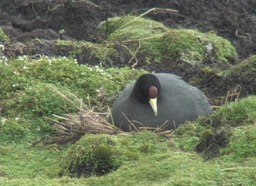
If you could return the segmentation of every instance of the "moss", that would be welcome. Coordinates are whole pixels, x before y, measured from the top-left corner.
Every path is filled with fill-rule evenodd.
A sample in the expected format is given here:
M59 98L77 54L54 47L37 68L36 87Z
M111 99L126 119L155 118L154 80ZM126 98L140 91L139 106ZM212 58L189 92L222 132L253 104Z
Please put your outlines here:
M0 133L2 138L4 136L2 135L8 136L12 136L13 139L23 137L26 132L27 132L26 130L27 128L22 126L20 123L23 123L24 125L24 121L20 121L22 120L20 118L16 118L12 119L1 118L0 123Z
M12 64L2 63L0 61L0 85L1 83L0 96L1 100L2 100L17 92L21 90L24 90L24 86L25 88L29 83L29 81L25 78L21 76L19 76L19 72L14 68Z
M194 151L199 143L200 141L200 133L203 133L201 132L207 128L200 125L197 123L191 123L191 122L183 125L176 130L176 136L174 136L174 140L178 147L183 150L188 151Z
M167 143L162 144L160 149L159 147L161 140L162 142L167 141L156 134L149 132L142 132L137 134L128 136L111 136L103 134L101 135L87 135L80 139L74 146L70 148L66 157L60 163L60 175L68 175L78 177L84 176L87 177L95 174L97 175L101 175L115 170L128 162L137 161L143 157L153 154L166 151L166 147Z
M84 61L85 64L90 62L90 59L95 58L99 61L100 65L101 64L107 63L110 58L114 58L118 56L117 52L114 48L114 47L107 46L103 44L95 44L90 42L78 41L72 41L62 40L58 40L56 43L57 46L61 48L68 48L70 52L70 55L77 58L83 55L87 54L87 57L88 61Z
M26 117L19 115L21 116L16 116L15 118L11 117L1 117L0 120L0 140L1 142L10 143L16 143L18 144L23 142L26 141L30 142L35 140L44 135L49 135L53 133L54 133L54 131L50 123L40 118L34 119L36 118L26 118L27 116Z
M161 61L173 61L179 59L189 63L194 64L200 63L206 58L205 54L204 47L198 37L200 36L198 32L191 30L170 30L161 37L157 38L150 43L148 43L149 45L145 47L145 48L161 57Z
M234 75L239 73L241 75L243 79L247 79L249 81L254 79L256 71L256 55L254 55L248 58L236 65L231 69L230 68L230 72Z
M238 58L238 54L236 50L230 41L221 37L216 35L217 34L213 32L209 32L205 34L208 39L208 46L210 43L213 47L212 51L208 51L216 56L216 60L217 60L224 63L228 63L233 61ZM205 46L206 48L206 45Z
M223 76L231 82L229 83L235 82L235 83L240 85L242 90L242 96L247 95L255 94L256 90L256 80L255 76L256 70L256 55L254 55L242 61L236 65L235 65L231 68L227 70L223 73Z
M100 145L96 148L94 154L95 152L95 158L100 160L109 159L110 159L113 153L113 152L110 146L103 144L101 145Z
M1 175L1 178L9 179L14 177L19 179L20 178L28 180L39 176L42 178L52 178L57 176L57 167L56 165L57 159L62 157L65 152L65 148L58 148L63 151L52 150L54 149L54 147L48 148L50 147L40 147L36 148L27 143L9 143L6 141L1 141L1 145L6 144L0 148L0 156L1 164L0 173L3 169L6 175ZM31 184L21 184L24 185L33 185L32 181Z
M153 149L151 148L155 148L155 146L150 145L152 144L146 143L144 144L143 144L140 146L139 146L138 150L144 153L148 153Z
M129 161L134 160L138 160L139 158L139 154L136 152L130 151L128 150L124 152L123 155L126 159L127 160L131 160Z
M196 147L197 152L201 153L204 157L206 159L208 159L216 157L220 155L220 150L225 147L227 147L229 143L229 139L231 135L231 130L223 127L223 128L218 129L216 130L215 128L214 132L208 133L207 135L201 136L200 141L200 142Z
M250 96L239 101L231 103L221 108L211 115L207 117L200 117L197 121L188 123L184 125L177 129L174 139L180 148L186 151L193 151L195 150L199 152L207 159L215 157L221 155L222 151L227 151L224 149L229 149L229 145L230 141L234 140L234 136L236 131L236 127L245 126L249 126L255 123L256 119L256 112L255 114L256 106L256 96ZM251 137L254 138L254 136Z
M151 40L152 41L145 44L145 51L152 53L156 56L162 61L172 61L181 60L190 64L195 65L200 64L205 62L209 59L218 63L228 63L232 59L237 58L237 54L235 49L230 43L230 42L212 33L202 33L195 30L183 29L172 29L164 34L160 37ZM211 46L210 49L206 46Z
M255 157L256 153L256 125L254 124L252 125L244 126L236 128L231 138L230 139L230 143L228 147L228 148L222 150L222 154L226 156L228 156L235 159L246 160L246 159L251 157Z
M85 177L91 176L92 174L101 175L110 171L116 168L113 162L112 151L112 147L115 143L110 136L105 135L97 136L93 135L89 135L80 140L68 153L67 157L63 163L63 167L60 174L63 175L68 175L76 177L86 176Z
M168 28L158 22L138 17L126 16L128 17L121 17L110 19L108 26L110 34L107 39L114 42L118 41L128 46L130 50L134 53L138 50L138 45L133 44L137 42L140 46L138 53L139 54L143 53L144 55L149 56L147 60L152 61L161 62L181 60L189 63L193 65L205 62L209 60L219 63L226 63L237 58L237 54L236 50L229 41L218 36L214 32L202 33L196 30L184 29L174 29Z
M105 98L109 98L102 104L107 104L114 100L112 100L111 96L116 95L129 83L140 75L146 71L142 70L137 70L126 68L121 69L113 68L105 70L98 67L92 67L85 65L78 65L75 59L61 58L49 58L45 57L37 60L32 60L28 58L24 58L13 60L5 64L0 62L0 72L1 92L0 97L9 97L16 92L20 93L20 91L28 90L32 85L36 85L39 81L42 86L44 83L49 84L54 84L58 88L66 90L83 99L87 103L96 104L102 102L101 97L98 97L100 91L105 91Z
M46 116L51 116L54 114L61 115L65 113L70 113L78 111L76 105L75 100L73 105L69 102L68 102L66 98L71 99L72 101L73 97L69 94L64 92L67 91L63 86L59 89L50 84L40 83L32 84L32 85L28 87L23 91L13 95L13 96L3 102L4 109L4 113L10 117L11 116L15 117L17 113L23 114L23 116L41 117ZM64 96L59 95L61 91ZM12 111L15 110L15 112Z
M223 107L209 117L204 119L200 120L200 123L206 126L209 126L217 128L220 127L230 126L234 127L251 124L255 122L256 120L256 112L255 114L256 106L256 97L254 96L250 96L242 99L237 102L233 102Z
M108 20L108 29L107 31L109 35L108 34L108 39L112 41L121 41L139 39L143 39L152 37L157 35L163 33L169 29L162 24L162 23L148 19L132 16L125 16L123 17L115 17ZM106 29L106 24L103 24L100 32L104 32Z
M223 156L215 158L210 161L204 161L199 155L194 152L185 152L179 149L168 148L162 137L157 146L155 153L145 154L138 153L138 159L129 161L123 164L115 171L107 175L99 177L93 176L89 178L72 178L68 176L60 177L57 174L57 162L61 160L68 160L68 155L66 147L52 146L47 146L31 147L26 144L18 145L15 144L0 146L1 174L0 180L2 185L10 186L17 185L23 185L27 186L38 185L52 185L56 186L67 185L104 185L108 186L115 185L122 185L126 186L131 185L221 185L225 184L232 185L255 185L255 166L256 160L255 155L240 159L230 158L234 152L231 151ZM141 143L145 143L148 138L153 139L154 134L147 133L152 137L146 136L144 132L143 134L122 136L110 136L114 143L114 148L120 139L126 139L130 145L133 143L138 147ZM246 128L241 128L242 133ZM143 135L145 139L143 142ZM121 144L119 147L122 148Z
M207 138L212 136L213 135L213 131L211 129L207 129L203 131L202 131L200 135L200 138L203 140Z
M111 105L114 99L125 86L146 71L126 68L122 69L111 69L105 70L99 67L95 68L84 65L78 65L74 59L62 58L49 58L45 57L35 60L25 57L21 57L4 63L0 62L0 83L1 85L0 94L1 116L13 123L6 127L2 128L2 133L9 135L12 130L17 137L19 132L22 137L34 134L36 135L51 131L52 126L44 117L52 117L53 114L60 115L77 112L82 99L88 107L97 105L99 109L108 105ZM22 118L16 123L12 118Z
M10 40L10 39L6 34L0 26L0 43L3 43L11 41ZM0 52L1 54L1 50Z

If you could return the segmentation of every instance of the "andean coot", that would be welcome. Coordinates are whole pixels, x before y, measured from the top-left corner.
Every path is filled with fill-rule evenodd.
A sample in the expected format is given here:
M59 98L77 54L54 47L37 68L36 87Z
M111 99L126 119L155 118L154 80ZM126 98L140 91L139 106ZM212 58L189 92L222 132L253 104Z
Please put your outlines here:
M207 98L202 91L195 87L188 84L175 75L166 73L157 73L155 74L145 74L139 77L137 81L129 85L121 94L113 104L111 116L111 121L117 126L125 131L129 131L137 129L141 127L154 127L152 128L160 127L166 130L175 129L181 124L187 121L192 121L196 119L200 116L203 116L211 114L212 110Z

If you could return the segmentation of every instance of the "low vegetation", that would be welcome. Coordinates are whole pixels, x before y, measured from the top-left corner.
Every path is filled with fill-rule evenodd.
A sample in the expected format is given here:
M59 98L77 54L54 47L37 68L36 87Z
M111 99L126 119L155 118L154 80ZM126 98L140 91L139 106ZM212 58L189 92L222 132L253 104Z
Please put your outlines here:
M117 95L126 85L145 71L139 70L125 69L121 72L117 69L109 69L105 71L97 67L79 66L74 59L60 58L48 58L44 57L37 60L33 60L28 57L21 57L18 59L0 63L0 76L1 90L0 99L2 120L0 132L3 133L0 138L6 135L12 136L17 133L22 137L26 136L28 130L33 133L48 133L51 128L46 118L54 115L63 115L66 113L76 113L79 109L79 100L83 100L88 105L98 105L98 109L111 104ZM71 105L69 100L75 100ZM74 99L78 96L79 99ZM19 125L18 123L24 123Z
M175 29L169 28L158 22L152 20L130 16L126 16L124 17L114 18L109 20L108 24L103 24L102 28L102 32L105 32L107 26L108 35L107 40L113 42L119 42L128 48L132 52L139 55L142 53L148 57L148 61L164 62L168 62L180 60L194 65L203 63L209 61L209 60L227 64L238 56L236 50L229 41L218 36L213 32L203 33L196 30L184 29Z
M0 44L3 43L11 41L10 40L10 39L6 34L2 28L0 26Z
M248 96L231 103L227 102L208 117L203 117L194 122L184 124L174 132L164 133L157 131L143 131L131 133L106 133L102 130L97 132L85 133L72 125L82 123L66 122L73 117L84 119L80 114L83 109L95 110L95 123L102 122L98 112L106 112L120 92L131 82L147 71L130 68L111 68L105 69L100 66L79 65L73 57L68 58L64 57L52 58L42 56L36 59L26 56L10 59L5 58L0 52L0 163L0 185L10 186L19 185L29 186L36 185L103 185L107 186L118 185L256 185L256 179L256 111L256 96ZM120 51L120 46L130 50L130 54L145 52L153 55L147 58L151 64L151 58L160 63L164 60L180 59L194 66L206 62L207 58L214 58L214 61L228 65L237 55L235 50L227 40L219 37L214 33L203 33L193 30L180 30L168 28L161 24L150 20L130 16L122 18L114 18L109 21L107 39L111 47L81 42L76 43L58 40L57 45L66 48L71 46L71 56L77 57L89 49L102 64L107 62ZM238 72L245 76L239 76L254 82L255 56L229 69L218 72L219 77L234 78L234 73ZM79 137L71 139L68 132L75 130ZM101 27L105 30L105 22ZM93 117L89 120L92 124Z

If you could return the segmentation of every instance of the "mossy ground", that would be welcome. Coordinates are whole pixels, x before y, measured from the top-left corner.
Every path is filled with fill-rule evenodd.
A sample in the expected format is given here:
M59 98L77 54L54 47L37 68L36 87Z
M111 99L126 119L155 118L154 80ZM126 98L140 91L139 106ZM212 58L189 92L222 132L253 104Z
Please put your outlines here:
M54 135L53 121L49 120L54 114L62 116L67 113L77 113L82 101L89 107L97 106L99 110L106 109L102 107L110 106L115 98L126 85L146 71L129 68L118 69L114 68L106 69L84 65L79 65L75 59L63 57L57 58L42 57L35 59L26 56L11 60L1 57L0 70L0 144L0 183L7 186L16 185L146 185L233 185L237 184L252 185L256 184L255 149L256 131L255 126L256 116L255 112L256 98L252 96L244 99L236 103L228 104L210 116L182 126L170 137L166 137L150 132L142 132L126 135L86 135L75 144L63 145L45 145L36 143L45 136ZM120 47L126 48L131 54L145 52L151 54L146 59L148 63L164 61L181 60L195 66L210 59L219 63L227 64L237 56L236 52L229 42L213 33L202 33L195 30L171 29L157 22L145 19L128 16L121 19L117 18L110 20L108 27L108 44L97 45L87 42L75 42L58 40L55 44L62 48L70 48L69 56L77 57L82 55L88 51L89 56L97 59L103 66L119 55ZM254 76L250 71L243 71L249 66L253 73L254 60L248 60L235 67L241 69L241 73L250 78ZM233 71L225 71L221 75L233 77ZM210 67L204 70L213 71Z
M64 58L48 58L44 57L36 60L26 57L18 59L1 62L1 97L0 144L0 183L7 186L20 185L28 186L39 185L154 185L255 185L256 181L255 173L256 169L255 148L256 132L255 95L227 105L217 111L210 117L202 118L195 122L184 125L171 137L166 137L150 132L140 132L136 134L122 135L87 135L74 144L60 146L39 144L35 146L34 142L54 132L52 125L46 118L53 114L62 115L66 113L76 113L78 109L76 104L72 105L63 96L72 100L74 95L93 105L100 105L102 97L96 90L103 89L107 99L104 104L111 104L115 96L123 89L125 85L145 71L128 69L110 69L106 70L78 65L75 60ZM92 168L88 178L82 173L78 179L77 167L82 169L86 167ZM96 171L98 167L105 171L103 176L96 176L103 174ZM219 136L226 141L223 146L223 141L215 138ZM201 143L201 151L197 150ZM216 149L208 148L213 145Z
M28 57L21 57L17 59L0 63L1 80L0 100L1 108L1 123L0 132L3 134L0 138L6 135L11 137L17 133L17 136L22 137L30 136L28 132L43 134L48 132L52 129L45 118L53 116L52 114L62 115L66 113L76 113L79 109L79 100L83 100L88 105L96 105L100 108L112 103L115 97L126 85L145 71L139 70L125 69L121 72L117 69L109 69L105 71L99 68L94 68L87 66L79 66L74 59L60 58L48 58L44 57L37 60L33 60ZM119 76L120 72L123 76ZM115 83L116 81L121 83ZM76 99L76 95L79 99Z
M107 46L103 44L95 44L90 42L80 41L72 41L62 40L58 40L56 43L56 47L60 50L70 51L68 55L73 57L76 58L85 58L85 60L79 60L81 61L80 63L86 64L90 64L91 61L98 61L93 63L97 64L98 66L103 65L109 64L110 66L111 60L115 59L118 55L117 50L112 46ZM82 56L86 54L86 58Z
M3 43L11 41L10 40L10 39L6 34L0 26L0 43Z
M123 17L110 19L107 25L106 22L102 27L102 32L107 29L109 36L108 34L107 40L113 42L119 42L127 46L134 54L150 56L146 60L153 62L157 62L161 63L166 62L170 62L180 60L194 65L203 63L209 61L226 64L238 57L236 50L229 41L218 36L214 32L203 33L196 30L184 29L175 29L169 28L158 22L140 17L125 16Z
M222 156L205 162L200 155L193 151L184 151L173 145L173 142L168 139L159 136L150 132L144 133L145 132L130 136L108 137L118 143L125 143L126 145L118 147L120 151L134 151L136 158L131 159L120 157L122 164L117 170L104 176L94 176L87 178L71 178L67 176L61 177L58 176L59 166L60 161L63 161L68 158L67 147L61 148L55 146L43 147L31 147L24 145L10 145L1 148L1 175L0 179L1 183L8 186L15 185L23 185L27 186L38 185L103 185L192 185L254 185L256 180L255 175L256 167L254 166L256 162L254 154L248 156L241 155L240 151L234 147L233 143L241 140L241 144L249 141L237 136L243 135L244 131L238 129L234 136L237 140L232 140L230 149L234 149ZM141 148L146 143L150 143L151 147L146 151ZM85 136L79 143L81 144L89 138ZM251 143L245 149L252 149L253 143ZM78 144L70 148L70 152L74 147L78 150ZM84 145L79 147L86 150ZM239 156L239 159L235 158L233 156ZM251 133L254 137L255 140L255 133ZM250 126L252 128L255 130L255 126Z

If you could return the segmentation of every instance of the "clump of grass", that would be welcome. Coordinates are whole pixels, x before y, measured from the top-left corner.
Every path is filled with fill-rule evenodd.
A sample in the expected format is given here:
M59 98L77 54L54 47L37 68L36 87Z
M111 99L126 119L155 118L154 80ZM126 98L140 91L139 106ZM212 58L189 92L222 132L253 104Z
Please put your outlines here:
M19 137L23 137L31 133L36 134L43 134L53 132L53 128L49 122L44 117L50 117L54 114L62 115L68 112L79 112L75 104L71 104L57 93L53 88L53 85L38 82L37 84L33 84L25 88L25 86L23 91L19 91L2 101L2 112L4 115L5 121L1 123L1 128L3 135L12 136L15 140L14 136ZM61 91L65 94L65 87L59 87L59 91ZM70 96L69 94L65 96Z
M86 177L94 175L102 175L111 172L115 170L127 162L138 161L141 157L148 156L151 154L159 153L161 151L166 151L166 139L162 138L156 134L149 132L140 132L136 134L132 134L113 136L105 134L100 134L96 135L88 134L81 138L75 145L70 148L68 153L65 159L60 162L60 175L68 175L76 177Z
M3 84L9 84L8 91L13 89L12 85L13 85L16 80L25 81L24 83L19 83L18 88L23 88L31 83L36 84L37 82L53 84L56 86L61 86L70 89L72 93L78 96L87 102L90 101L91 104L98 104L102 102L101 97L98 97L101 90L106 93L105 98L115 95L124 88L126 84L137 78L141 74L146 72L142 70L137 70L125 68L120 70L114 68L106 70L99 67L92 67L85 65L78 65L75 59L61 58L51 58L43 57L38 60L32 60L28 58L17 59L5 65L5 69L9 69L7 74L3 72L2 76L6 77L12 74L13 79L9 80L5 83L4 81Z
M238 57L236 50L229 41L218 36L214 32L202 33L196 30L186 29L173 29L166 27L160 23L155 21L139 17L127 16L110 19L108 24L109 32L108 41L116 42L120 42L134 54L150 54L148 61L154 61L161 62L182 60L193 65L200 64L209 60L216 61L221 64L230 64L228 63ZM139 43L139 47L135 44L135 43ZM103 30L105 30L103 26Z
M228 148L223 149L222 152L223 155L231 157L235 159L241 160L245 160L252 157L255 157L256 153L256 125L254 124L251 125L243 126L236 128L235 129L230 139L230 143L228 147Z
M254 111L255 111L256 107L256 97L254 96L248 96L250 97L243 98L236 102L232 102L224 106L212 115L212 116L199 121L200 123L206 126L210 126L216 128L224 126L230 126L235 127L244 125L253 124L256 120L256 115Z
M77 58L82 55L84 54L82 53L88 52L89 54L87 58L88 61L85 61L82 63L87 64L85 63L90 63L90 60L93 59L95 60L95 57L99 62L99 64L104 64L109 62L109 58L110 59L116 58L118 54L117 53L116 49L111 46L109 46L101 44L95 44L90 42L78 41L72 41L62 40L58 40L56 43L57 46L61 48L68 48L70 52L69 53L71 57Z
M123 17L115 17L108 20L108 29L107 31L109 35L108 34L108 39L112 41L124 41L129 40L142 39L158 35L159 34L163 33L169 29L162 24L162 23L148 19L132 16L125 16ZM106 24L103 24L101 29L102 33L106 31Z
M3 43L11 41L10 40L10 39L6 34L2 28L0 26L0 43Z
M255 104L256 98L255 96L251 96L246 98L242 99L237 102L230 103L224 106L208 117L203 117L194 122L189 123L184 125L178 129L175 137L180 148L187 151L193 151L195 150L201 153L206 158L212 158L221 155L221 150L229 146L230 140L234 138L234 131L236 131L236 127L244 126L249 126L255 123L256 119L255 111L256 107Z
M105 135L97 136L93 135L89 135L80 140L76 145L71 148L67 156L67 157L63 163L64 166L61 171L59 175L69 175L73 177L87 177L93 175L102 175L116 169L116 165L114 164L113 155L113 147L115 143L109 136Z
M20 123L25 124L25 121L19 118L11 118L5 119L7 118L1 118L0 123L0 133L2 137L5 136L11 136L13 140L14 139L19 138L24 136L24 135L27 131L25 127Z
M37 83L25 88L25 90L14 95L8 99L4 101L4 113L9 116L14 116L18 113L22 113L28 116L37 117L52 116L52 114L58 114L60 115L69 112L74 112L78 110L75 105L70 104L53 89L53 85L45 83ZM59 87L59 91L65 93L65 87ZM68 96L70 95L65 95Z
M250 83L250 81L253 81L256 70L256 55L253 55L234 66L227 71L226 75L230 76L234 76L238 74L240 74L241 77L239 78L245 79L243 80L248 82L246 83Z
M130 82L146 71L140 70L135 70L126 68L122 69L112 69L104 70L98 67L90 67L86 65L78 65L74 59L62 58L51 58L43 57L36 60L24 56L5 62L0 62L0 81L1 85L0 96L1 109L2 117L13 124L6 127L1 127L2 134L8 131L20 131L22 137L30 132L36 134L53 131L53 124L44 118L47 117L52 117L53 114L62 116L66 114L76 113L80 110L77 106L81 103L75 101L74 96L82 100L89 107L97 105L99 109L111 104L120 91ZM19 118L29 121L27 125L17 125L12 118ZM73 100L72 105L66 98ZM61 96L62 93L67 98ZM9 128L13 125L13 129Z
M234 83L238 84L241 88L241 92L242 96L253 95L255 95L256 89L256 80L255 76L256 70L256 55L253 55L237 64L230 68L222 72L221 74L226 80L229 84L234 84Z
M220 63L229 63L229 60L237 57L237 53L235 49L228 40L222 38L211 32L207 33L202 33L198 31L194 30L186 29L171 29L171 30L162 35L161 37L153 39L151 43L146 46L146 50L148 49L152 52L162 57L161 61L174 61L178 59L189 63L193 65L199 64L205 61L210 58L212 60L214 59Z

